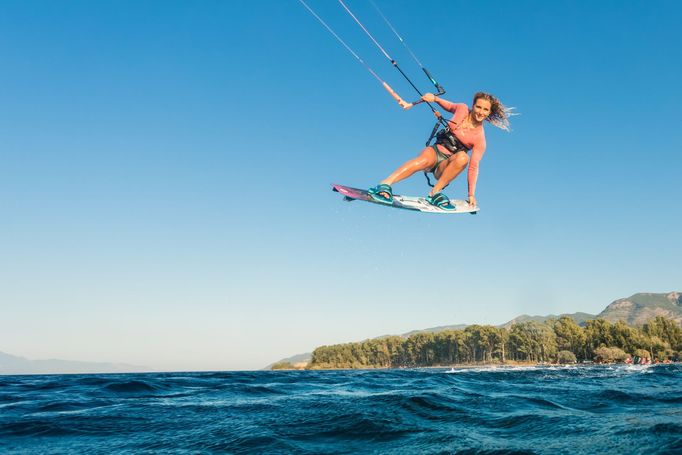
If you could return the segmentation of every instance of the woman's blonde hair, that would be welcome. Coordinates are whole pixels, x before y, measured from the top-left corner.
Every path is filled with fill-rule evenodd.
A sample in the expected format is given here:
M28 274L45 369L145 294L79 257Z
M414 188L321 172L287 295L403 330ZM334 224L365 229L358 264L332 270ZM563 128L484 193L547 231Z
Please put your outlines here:
M510 111L514 108L507 108L493 95L483 92L477 92L474 96L473 101L473 105L475 105L476 101L480 99L485 99L491 103L491 111L486 120L495 126L506 131L510 131L509 117L513 115Z

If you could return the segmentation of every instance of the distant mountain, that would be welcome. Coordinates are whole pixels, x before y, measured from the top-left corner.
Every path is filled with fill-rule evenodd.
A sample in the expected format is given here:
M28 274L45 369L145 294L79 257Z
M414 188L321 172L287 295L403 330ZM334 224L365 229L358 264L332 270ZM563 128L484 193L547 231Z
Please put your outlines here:
M600 318L613 322L621 320L630 325L641 325L648 320L657 316L663 316L675 320L678 324L682 324L682 292L671 292L669 293L639 293L625 299L620 299L613 302L597 315L580 312L568 314L541 316L522 315L496 327L503 327L508 329L514 324L530 321L545 322L549 319L557 319L562 316L568 316L575 320L577 324L582 325L588 320ZM463 330L469 325L463 324L434 327L411 331L399 336L406 337L419 333L433 333L448 330ZM281 360L283 362L298 363L311 361L312 353L307 353ZM384 335L377 338L382 338L388 335Z
M420 333L434 333L443 331L448 330L464 330L469 325L465 324L459 324L457 325L453 325L441 326L430 328L418 330L414 330L400 335L402 337L408 337L415 334Z
M568 314L566 313L558 315L538 316L521 315L503 324L496 326L509 329L512 325L525 322L532 321L543 323L550 319L559 319L560 317L567 316L571 318L579 325L584 325L585 321L596 318L598 316L582 312L578 312L576 313Z
M678 324L682 324L682 294L679 292L671 292L666 294L654 293L639 293L627 298L617 300L608 305L597 317L613 322L621 320L631 325L642 325L648 320L657 316L663 316L675 320Z
M293 365L305 363L309 363L312 358L312 353L304 353L302 354L294 355L294 356L283 359L277 362L275 362L265 367L264 370L271 370L273 365L277 363L289 363Z
M498 328L509 328L514 324L530 321L545 322L550 319L557 319L563 316L570 316L578 325L584 325L585 320L593 319L598 316L581 312L576 313L555 315L539 316L521 315L505 323L497 325ZM466 324L459 324L457 325L449 325L410 331L399 336L406 337L419 333L434 333L447 330L464 330L470 325Z
M42 360L32 360L0 352L0 375L48 374L77 374L100 373L112 373L135 372L150 371L146 367L124 364L92 362L70 361L54 359Z

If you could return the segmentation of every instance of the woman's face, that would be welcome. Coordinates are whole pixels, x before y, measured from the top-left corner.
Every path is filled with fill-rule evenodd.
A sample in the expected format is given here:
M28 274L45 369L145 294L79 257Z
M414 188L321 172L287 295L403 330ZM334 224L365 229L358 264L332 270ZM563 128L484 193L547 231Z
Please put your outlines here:
M475 102L473 108L473 116L475 121L480 123L484 121L490 114L492 105L491 106L491 102L483 98L478 98Z

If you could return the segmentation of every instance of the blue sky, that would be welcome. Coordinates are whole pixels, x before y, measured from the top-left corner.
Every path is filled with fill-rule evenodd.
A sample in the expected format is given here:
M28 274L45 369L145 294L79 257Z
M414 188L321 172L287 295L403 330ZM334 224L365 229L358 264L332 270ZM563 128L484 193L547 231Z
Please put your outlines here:
M599 312L614 299L640 292L682 291L680 224L682 141L675 125L682 100L678 2L514 2L376 1L421 61L447 90L446 99L468 102L475 90L491 91L522 114L513 118L511 134L487 127L488 149L481 164L477 195L482 211L476 216L433 216L343 201L329 188L331 182L370 187L420 150L435 121L425 105L404 112L359 63L296 0L259 2L101 1L7 1L0 3L0 138L0 351L28 357L136 363L160 370L251 369L314 347L445 324L502 323L522 313ZM335 1L309 0L310 4L376 72L406 99L415 97L410 88ZM346 2L423 91L430 84L368 2ZM422 175L396 185L397 193L419 195L428 192ZM466 178L460 178L447 190L452 198L466 196Z

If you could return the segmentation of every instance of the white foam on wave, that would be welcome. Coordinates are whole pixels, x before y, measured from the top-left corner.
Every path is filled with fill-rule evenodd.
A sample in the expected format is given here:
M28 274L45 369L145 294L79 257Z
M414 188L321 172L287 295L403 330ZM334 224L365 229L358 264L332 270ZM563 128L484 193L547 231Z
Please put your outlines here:
M651 368L656 366L652 364L647 364L649 365L626 365L621 367L624 371L633 372L638 372L644 374L648 374L652 373Z
M456 373L469 373L492 372L496 373L500 372L523 371L532 371L540 369L546 369L546 367L540 366L512 366L498 365L496 366L472 367L464 367L456 369L452 366L450 370L446 370L442 372L449 374Z

